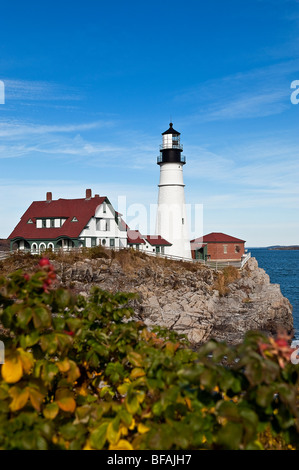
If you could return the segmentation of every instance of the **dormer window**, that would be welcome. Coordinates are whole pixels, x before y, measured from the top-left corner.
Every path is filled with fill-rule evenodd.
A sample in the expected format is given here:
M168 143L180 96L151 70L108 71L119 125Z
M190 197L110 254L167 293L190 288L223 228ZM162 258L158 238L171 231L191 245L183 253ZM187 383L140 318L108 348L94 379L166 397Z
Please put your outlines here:
M75 216L72 218L72 222L78 222L78 220Z
M30 219L26 222L29 224L33 224L33 223L32 219Z

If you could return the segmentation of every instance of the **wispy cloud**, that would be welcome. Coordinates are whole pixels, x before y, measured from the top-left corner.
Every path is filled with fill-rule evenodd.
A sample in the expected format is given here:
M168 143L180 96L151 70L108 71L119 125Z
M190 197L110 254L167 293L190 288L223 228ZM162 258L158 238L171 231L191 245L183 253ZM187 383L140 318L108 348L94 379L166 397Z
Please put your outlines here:
M85 123L54 125L44 125L19 121L12 121L8 122L0 121L0 159L43 156L64 159L71 158L73 162L81 162L86 166L118 168L145 168L149 162L153 162L157 151L157 141L151 136L139 132L119 130L119 122L109 119Z
M58 134L64 134L77 132L106 127L110 127L114 125L113 121L108 120L106 121L96 121L88 123L73 124L67 125L45 125L29 123L29 124L21 122L16 121L12 122L8 122L0 121L0 138L11 138L15 139L15 137L25 138L29 136L37 135Z
M299 76L299 59L295 59L288 61L281 62L273 65L262 67L216 79L207 81L192 89L186 90L176 96L175 100L182 105L193 103L193 108L192 119L196 118L202 121L208 121L262 117L277 114L282 112L290 107L290 85L291 81Z
M192 187L192 191L189 195L193 202L204 202L211 208L219 209L254 208L258 211L263 207L298 210L299 204L299 188L298 184L299 172L299 142L288 142L286 135L285 138L272 138L258 139L253 143L246 145L248 143L236 144L233 149L225 148L219 153L210 151L202 147L190 147L190 155L185 170L185 182ZM199 182L198 186L193 186L196 178Z
M5 84L6 102L15 101L67 101L80 100L82 97L82 90L77 89L74 87L65 87L60 84L51 82L42 81L15 80L2 78Z

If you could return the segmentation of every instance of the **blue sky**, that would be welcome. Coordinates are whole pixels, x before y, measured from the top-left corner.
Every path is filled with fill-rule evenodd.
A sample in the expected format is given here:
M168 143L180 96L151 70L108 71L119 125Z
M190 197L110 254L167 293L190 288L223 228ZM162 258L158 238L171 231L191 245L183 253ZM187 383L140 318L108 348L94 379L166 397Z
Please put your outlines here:
M107 2L101 0L71 1L19 1L1 3L0 54L0 78L5 84L5 103L0 106L0 237L6 238L32 200L43 200L47 191L52 191L54 198L84 197L86 187L108 197L116 207L120 196L126 196L129 208L138 203L148 208L157 202L159 169L156 163L162 132L168 128L170 118L180 132L187 163L184 168L186 202L192 205L203 204L203 233L222 232L245 239L248 246L264 246L276 244L299 244L299 131L299 106L291 103L291 82L299 79L299 2L295 0L209 1L198 0L141 2L135 0ZM140 226L141 231L149 231L147 226Z

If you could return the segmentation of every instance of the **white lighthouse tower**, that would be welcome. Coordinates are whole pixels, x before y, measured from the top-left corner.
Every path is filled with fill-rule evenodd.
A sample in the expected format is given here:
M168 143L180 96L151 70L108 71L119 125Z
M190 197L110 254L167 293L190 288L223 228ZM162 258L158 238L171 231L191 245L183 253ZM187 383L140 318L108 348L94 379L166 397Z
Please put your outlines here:
M157 160L157 163L160 167L160 176L157 217L156 222L156 235L160 235L172 244L170 247L165 247L166 254L182 258L191 259L190 242L187 223L183 176L183 166L186 162L185 156L182 156L183 147L180 143L180 133L173 129L173 125L171 122L169 129L162 134L163 138L160 148L160 155Z

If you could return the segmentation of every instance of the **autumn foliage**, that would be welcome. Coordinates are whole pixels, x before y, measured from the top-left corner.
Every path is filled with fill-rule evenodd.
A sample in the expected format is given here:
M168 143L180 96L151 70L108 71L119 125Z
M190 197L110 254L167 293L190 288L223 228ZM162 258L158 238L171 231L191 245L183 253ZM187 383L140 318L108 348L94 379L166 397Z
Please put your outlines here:
M41 259L34 273L28 274L20 270L0 280L0 321L3 327L1 339L5 344L5 362L1 368L0 391L0 449L126 449L237 449L298 448L298 367L290 361L291 351L287 337L268 338L259 333L249 333L242 344L236 347L211 341L195 352L176 334L159 329L150 331L142 324L131 320L132 311L128 306L134 295L121 293L113 294L95 288L88 299L73 296L70 291L58 286L52 264L46 259Z

